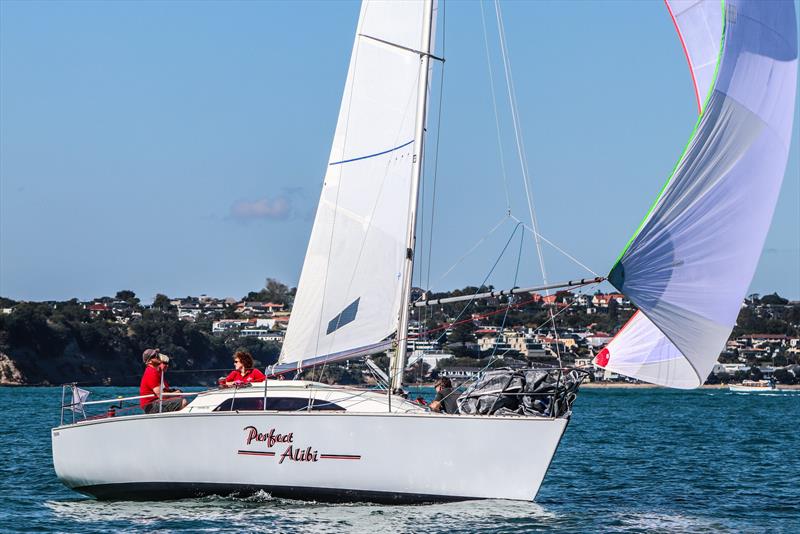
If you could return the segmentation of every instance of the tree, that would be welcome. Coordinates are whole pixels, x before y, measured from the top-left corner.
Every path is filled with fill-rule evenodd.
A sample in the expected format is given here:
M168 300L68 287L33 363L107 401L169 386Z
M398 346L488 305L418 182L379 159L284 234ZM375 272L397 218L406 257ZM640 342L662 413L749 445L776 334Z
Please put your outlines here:
M475 325L471 320L469 321L462 322L454 326L451 333L447 337L448 343L471 343L475 342L475 335L474 337Z
M772 362L775 367L782 367L787 365L788 364L788 360L787 359L784 355L780 354L776 354L773 358L773 362Z
M115 297L117 300L128 301L135 298L136 296L134 292L130 290L121 290L116 293Z
M166 295L158 293L155 297L153 302L152 307L158 309L165 311L174 307L170 304L170 299Z
M789 385L794 384L796 379L794 375L785 369L776 369L773 375L775 379L778 383L783 384Z
M752 365L750 369L749 374L750 379L755 380L760 380L763 378L763 374L759 367L756 366L756 365Z
M416 361L413 365L404 372L404 383L412 383L423 380L429 373L430 369L430 365L420 359Z
M248 301L269 302L287 305L291 304L293 299L294 291L289 289L286 285L273 278L267 278L265 288L257 292L251 292L243 299Z
M788 299L782 298L776 292L770 295L766 295L761 298L761 304L772 305L785 305L789 303Z
M615 328L619 321L619 307L616 299L611 298L608 303L608 312L609 322L613 324Z

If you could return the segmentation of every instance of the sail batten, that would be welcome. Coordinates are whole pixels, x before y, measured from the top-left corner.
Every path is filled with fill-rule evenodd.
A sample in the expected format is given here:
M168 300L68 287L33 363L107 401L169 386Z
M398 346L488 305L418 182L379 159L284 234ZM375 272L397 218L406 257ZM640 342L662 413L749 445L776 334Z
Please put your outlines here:
M708 49L709 33L684 31L685 26L710 27L714 21L723 20L721 54L707 98L690 141L665 187L610 272L608 280L640 309L597 358L595 363L609 370L665 386L684 388L701 386L712 369L732 329L758 263L782 181L788 155L796 87L797 41L793 3L743 0L696 2L670 0L667 4L683 40L692 66L711 63L690 57Z

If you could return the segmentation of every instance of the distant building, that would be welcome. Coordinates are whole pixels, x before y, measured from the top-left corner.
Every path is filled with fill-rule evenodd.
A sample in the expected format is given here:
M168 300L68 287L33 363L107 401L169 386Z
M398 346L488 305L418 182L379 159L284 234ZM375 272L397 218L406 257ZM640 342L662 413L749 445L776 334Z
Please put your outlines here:
M614 337L604 332L598 332L591 335L585 337L587 344L592 347L597 348L603 347L609 343Z
M236 312L243 315L263 315L272 314L276 312L284 310L285 304L266 302L244 301L237 304L236 308Z
M111 307L104 303L94 303L85 307L89 312L91 316L96 317L102 314L102 313L111 311Z
M439 361L445 359L454 358L454 354L442 351L428 352L420 350L416 350L408 358L408 365L409 367L415 364L420 360L432 369L437 367Z
M466 380L477 377L478 374L482 368L476 367L449 367L439 371L439 376L442 377L460 381Z

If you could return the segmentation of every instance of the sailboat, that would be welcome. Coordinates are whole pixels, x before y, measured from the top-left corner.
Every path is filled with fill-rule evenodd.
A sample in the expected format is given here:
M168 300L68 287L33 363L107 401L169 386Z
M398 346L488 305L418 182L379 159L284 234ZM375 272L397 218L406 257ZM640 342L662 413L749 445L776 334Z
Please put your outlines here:
M266 491L272 495L335 501L422 502L485 498L534 500L572 414L569 408L547 414L436 414L396 393L402 389L415 244L416 214L423 153L431 63L440 60L433 49L436 6L434 0L363 1L331 153L287 334L278 363L267 371L273 377L328 363L393 351L387 391L365 390L301 380L271 380L240 389L216 389L203 392L178 412L63 421L51 432L56 475L71 489L100 498L159 498ZM595 360L597 366L649 382L675 388L693 388L703 383L727 338L753 274L770 221L786 165L796 87L797 45L793 2L667 0L667 4L689 61L700 113L693 135L659 196L611 270L607 279L633 302L639 310ZM533 287L491 292L473 298L535 291ZM572 287L589 283L578 280L547 287ZM415 307L441 302L422 299Z

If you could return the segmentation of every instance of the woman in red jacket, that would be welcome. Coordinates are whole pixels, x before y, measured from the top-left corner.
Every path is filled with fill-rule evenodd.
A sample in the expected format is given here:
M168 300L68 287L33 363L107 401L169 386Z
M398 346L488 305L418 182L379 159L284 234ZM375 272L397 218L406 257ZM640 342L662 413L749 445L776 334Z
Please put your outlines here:
M233 360L235 370L230 373L225 379L226 385L238 385L255 382L262 382L266 380L265 375L259 370L254 368L254 360L251 354L245 351L237 351L234 355Z

